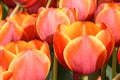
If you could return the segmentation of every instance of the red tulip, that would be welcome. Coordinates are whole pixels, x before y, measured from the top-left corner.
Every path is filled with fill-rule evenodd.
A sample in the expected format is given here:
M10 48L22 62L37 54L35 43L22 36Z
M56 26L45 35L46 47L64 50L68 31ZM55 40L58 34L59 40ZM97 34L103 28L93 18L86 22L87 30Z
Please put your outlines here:
M112 32L114 36L116 44L119 45L120 45L120 26L119 28L120 24L120 21L119 23L120 19L120 13L119 15L120 9L120 4L118 3L103 3L105 4L101 4L98 8L96 12L95 22L98 23L103 23L107 25L108 25Z
M120 47L118 50L118 61L120 65Z
M76 20L77 19L76 16L75 10L70 9L66 8L60 8L56 9L54 8L50 8L44 9L46 8L40 8L39 13L39 15L36 22L36 26L37 32L40 38L40 39L44 41L44 40L48 42L50 44L52 44L53 36L54 33L58 25L63 24L70 24Z
M0 4L0 21L2 18L2 6Z
M97 0L59 0L59 7L61 8L66 7L71 8L75 8L77 10L78 14L79 20L85 20L91 17L94 13L94 12L96 9L97 4Z
M46 7L48 0L38 0L35 4L31 6L26 8L29 13L37 13L39 8L42 7ZM55 0L51 0L50 6L48 7L57 7L57 1Z
M119 2L119 0L98 0L97 3L98 1L98 5L100 5L102 3L106 3L115 2Z
M58 60L64 67L68 68L74 72L81 74L89 74L96 71L97 70L99 70L108 60L114 47L114 39L112 34L110 30L105 25L101 24L95 24L91 22L74 22L73 24L69 25L63 25L59 26L57 30L54 35L53 41L54 51L55 49L55 54L58 59Z
M4 53L0 53L1 57L0 55L0 66L3 66L2 71L0 74L1 76L2 74L3 80L16 80L20 79L23 80L21 79L30 80L28 79L37 80L45 80L46 77L49 71L51 63L51 60L49 48L48 44L46 42L42 42L38 40L33 40L29 42L28 42L23 41L13 42L10 43L4 47ZM3 71L3 69L4 69L6 70Z
M3 0L4 3L10 8L14 8L16 5L16 3L22 4L19 6L22 7L26 8L27 12L32 13L37 13L39 8L42 7L46 7L46 6L48 2L48 0ZM51 0L49 7L57 7L57 1L55 0Z
M13 0L13 2L21 4L22 7L28 7L33 5L39 0Z
M12 0L1 0L10 8L14 8L16 5L14 1Z

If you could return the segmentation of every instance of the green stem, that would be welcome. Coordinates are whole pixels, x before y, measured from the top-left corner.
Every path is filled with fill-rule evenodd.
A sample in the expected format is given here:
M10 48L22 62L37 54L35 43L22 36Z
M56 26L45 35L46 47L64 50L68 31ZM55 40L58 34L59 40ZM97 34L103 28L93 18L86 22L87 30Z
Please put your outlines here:
M106 72L107 64L105 64L101 69L101 76L102 80L106 80Z
M10 17L11 17L16 14L16 13L19 9L20 7L20 3L16 3L16 6L10 15Z
M52 0L48 0L46 7L47 8L49 8L51 1Z
M58 62L54 54L54 57L53 68L52 80L57 80L57 76L58 66Z
M115 47L112 55L112 77L113 79L116 75L116 71L117 63L117 55L118 47Z
M99 70L93 73L88 75L88 80L97 80L100 75L101 71ZM103 79L102 78L102 80L103 80Z

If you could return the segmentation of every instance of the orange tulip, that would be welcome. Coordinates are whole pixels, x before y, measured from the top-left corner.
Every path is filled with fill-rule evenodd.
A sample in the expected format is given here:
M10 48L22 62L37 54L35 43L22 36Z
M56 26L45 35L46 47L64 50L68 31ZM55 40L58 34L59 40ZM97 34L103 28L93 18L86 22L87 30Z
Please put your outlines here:
M120 11L120 4L118 3L103 3L105 4L101 4L98 8L96 12L95 22L98 23L103 23L107 25L108 25L112 32L114 36L116 44L119 45L120 45L120 26L119 28L120 24L120 21L119 23L120 19L120 16L119 11L120 13L119 9Z
M2 68L2 73L1 71L0 76L2 75L3 80L20 80L18 79L23 80L21 79L30 80L28 79L35 80L45 80L46 77L49 71L51 64L51 60L49 48L48 44L46 42L42 42L38 40L33 40L29 42L22 41L14 42L12 42L10 43L4 47L4 53L0 53L1 57L0 55L0 66L4 68Z
M29 14L25 12L22 12L18 13L11 17L8 17L7 20L9 23L11 28L12 27L14 28L11 30L14 30L12 34L15 36L13 37L17 39L13 39L13 41L17 41L21 39L24 40L28 41L34 39L35 37L35 32L36 30L35 29L36 15L29 15Z
M95 24L91 22L74 22L73 24L69 25L62 25L57 28L57 30L54 35L53 41L54 51L55 49L55 54L58 60L64 67L68 68L73 71L80 74L89 74L96 71L97 70L99 70L108 60L114 47L114 39L112 34L110 30L105 25L101 24Z
M53 40L52 42L53 39L53 35L58 25L63 24L70 24L76 20L77 20L76 13L74 9L72 10L73 9L63 8L54 9L56 8L50 8L44 9L46 8L40 8L39 13L39 15L36 22L36 29L38 34L40 38L40 39L44 41L44 40L48 42L50 44L52 44Z
M10 27L8 22L4 21L6 20L1 20L0 23L0 45L4 45L3 46L12 41L14 39L11 39L15 37L13 35L15 34L12 34L13 28L14 27ZM19 33L18 31L17 33ZM17 36L16 38L18 38Z
M59 7L61 8L66 7L71 8L75 8L77 10L78 14L79 20L85 20L91 17L94 13L94 12L96 9L97 4L97 0L59 0Z
M28 80L32 79L30 80L45 80L46 77L48 73L50 68L50 63L51 65L49 58L42 52L38 50L33 49L31 50L27 50L20 53L11 63L9 67L9 70L7 71L12 71L12 74L9 79L16 80L20 80L18 79L22 80L23 79Z
M1 45L0 48L0 71L6 71L7 70L9 65L13 59L14 59L15 55L9 51L4 49Z
M28 42L23 41L19 40L21 41L12 42L8 43L5 47L4 45L5 50L7 50L11 52L16 55L18 54L22 51L26 50L27 49L32 49L33 48L32 45L28 44Z

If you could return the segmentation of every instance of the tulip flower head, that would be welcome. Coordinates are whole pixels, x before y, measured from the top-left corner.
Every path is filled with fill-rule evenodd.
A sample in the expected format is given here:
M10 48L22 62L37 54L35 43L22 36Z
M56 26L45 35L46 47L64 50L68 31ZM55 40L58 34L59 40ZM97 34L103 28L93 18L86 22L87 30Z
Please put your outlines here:
M12 0L1 0L10 8L14 8L16 5L14 1Z
M37 13L40 7L46 7L49 0L37 0L37 2L33 5L29 7L26 7L27 11L30 13ZM55 0L51 0L50 5L47 7L52 7L56 8L57 6L57 1Z
M50 44L52 44L53 40L53 35L58 25L63 24L70 24L75 21L77 20L77 19L76 15L77 17L75 10L70 9L66 8L60 8L56 9L54 8L50 8L44 9L46 8L40 8L38 17L36 23L36 29L39 36L41 40L46 41Z
M97 0L59 0L59 7L61 8L65 7L70 8L75 8L77 10L78 14L79 21L80 20L85 20L91 17L94 13L96 9L97 4Z
M120 13L119 9L120 11L120 4L118 3L103 3L105 4L101 4L98 8L96 12L95 22L98 23L103 23L107 25L107 27L108 25L111 30L113 34L115 39L116 45L120 45L120 26L119 28L120 24L119 22L120 20L120 16L119 11Z
M69 25L61 25L61 26L57 28L57 30L54 35L53 41L54 51L55 49L55 54L59 62L65 67L73 71L74 72L81 74L89 74L95 72L95 71L100 69L108 60L114 47L114 39L112 34L110 30L103 24L95 24L91 22L74 22L73 24ZM107 40L106 38L107 36Z
M14 28L12 30L14 31L11 31L15 33L12 33L14 37L12 38L14 38L13 41L17 41L21 39L24 40L28 41L34 39L35 35L35 30L36 32L35 28L36 16L32 15L30 15L26 12L18 12L18 13L11 17L8 17L7 20L9 23L11 28Z
M14 42L12 42L10 43L4 47L4 49L1 48L0 53L0 66L2 66L2 70L0 76L2 75L3 80L23 80L21 79L28 80L45 80L45 78L46 78L50 68L51 64L51 60L49 48L48 44L46 42L42 42L38 40L33 40L29 42L22 41Z

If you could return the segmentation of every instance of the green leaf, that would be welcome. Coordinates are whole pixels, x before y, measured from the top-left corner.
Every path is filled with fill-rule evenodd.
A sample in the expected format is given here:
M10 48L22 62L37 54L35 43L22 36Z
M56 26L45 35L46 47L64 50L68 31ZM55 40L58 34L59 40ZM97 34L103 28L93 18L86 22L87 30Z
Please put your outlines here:
M8 15L9 8L4 4L2 2L1 6L2 4L2 20L4 20Z

